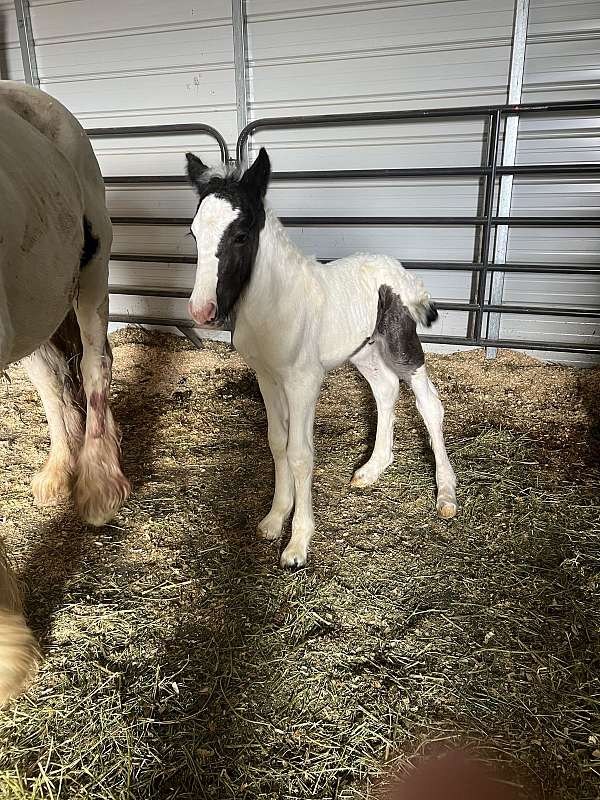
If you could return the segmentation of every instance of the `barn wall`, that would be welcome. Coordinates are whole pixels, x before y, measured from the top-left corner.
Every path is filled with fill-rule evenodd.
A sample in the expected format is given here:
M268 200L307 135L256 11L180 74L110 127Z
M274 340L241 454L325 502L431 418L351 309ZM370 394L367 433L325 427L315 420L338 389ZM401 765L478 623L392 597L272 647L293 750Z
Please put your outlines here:
M523 91L523 102L597 99L600 95L600 3L568 0L531 0ZM600 116L592 114L565 118L522 119L520 128L517 163L568 163L585 162L600 163ZM598 177L583 176L576 178L519 178L515 180L512 213L542 215L583 215L600 218L600 181ZM582 265L600 263L600 226L577 228L513 229L509 238L508 260L535 263ZM570 275L566 276L520 275L507 275L504 297L506 303L535 303L600 307L600 276ZM564 339L579 344L598 342L600 320L502 315L501 335L507 338ZM598 358L579 354L562 354L559 360L581 365L598 362ZM556 360L556 354L536 355Z
M506 100L514 6L513 0L384 1L366 0L247 0L248 36L249 118L287 115L500 103ZM237 135L231 0L102 0L32 0L32 21L42 88L64 101L87 127L199 121L218 127L233 149ZM253 147L267 145L275 170L298 169L469 165L481 163L482 122L443 121L344 128L266 131L255 135ZM597 97L600 62L597 3L532 0L523 100ZM278 212L288 214L474 214L479 192L475 179L450 180L273 184L269 199ZM307 251L329 259L361 248L384 252L406 259L469 260L477 249L472 229L346 227L338 229L291 229L291 235ZM187 137L95 141L95 147L105 175L182 172L182 152L192 148L208 161L217 161L218 149L206 137ZM591 116L568 128L565 121L522 122L518 161L593 161L599 158L596 118ZM517 230L510 234L508 259L533 261L598 263L598 228ZM520 179L515 183L514 213L578 213L599 211L598 181L583 178L572 182ZM505 300L514 302L597 304L597 279L509 275L506 281ZM113 214L188 215L195 205L191 191L185 188L118 188L107 190ZM182 228L116 227L114 252L194 254L194 243ZM182 288L193 284L193 266L177 264L113 262L111 282ZM502 337L553 338L563 334L574 341L586 341L598 326L587 322L506 316L501 329ZM113 312L185 317L185 300L113 296ZM23 78L12 4L0 0L0 19L4 20L5 36L0 39L0 67L7 63L8 77ZM467 272L422 273L437 300L468 301L471 279ZM432 333L464 334L466 313L443 312ZM585 358L566 355L566 359L582 364Z

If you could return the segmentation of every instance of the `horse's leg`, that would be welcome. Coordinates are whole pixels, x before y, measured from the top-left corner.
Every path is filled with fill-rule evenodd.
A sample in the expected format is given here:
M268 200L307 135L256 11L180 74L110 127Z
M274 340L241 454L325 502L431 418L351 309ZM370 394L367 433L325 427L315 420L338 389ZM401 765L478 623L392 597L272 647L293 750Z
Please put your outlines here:
M322 379L322 375L304 373L302 379L286 385L285 390L289 411L289 423L287 449L288 464L293 477L294 487L295 506L292 524L292 534L290 540L281 557L281 566L298 567L305 565L308 546L314 532L314 522L312 502L313 452L313 431L315 410Z
M71 371L64 354L53 340L49 341L22 362L41 399L47 418L51 445L48 458L44 466L34 477L31 485L35 501L40 505L51 505L69 496L77 459L77 455L83 439L82 410L77 404L73 394L74 382L72 372L77 370L77 364L73 364Z
M272 505L271 509L258 525L259 535L268 540L274 540L281 535L283 526L293 507L294 498L293 481L287 458L288 429L289 419L287 402L283 391L268 375L256 373L267 413L268 425L268 439L274 463L275 475L275 484Z
M399 391L399 378L384 362L377 346L368 344L350 359L353 364L369 383L377 405L377 426L376 437L373 451L368 461L355 472L351 482L353 486L362 487L368 486L376 482L384 471L393 461L394 410Z
M84 520L93 525L103 525L113 517L129 496L130 486L120 468L120 436L109 406L109 396L112 377L112 354L107 338L108 314L108 252L101 239L99 251L81 270L78 296L74 303L83 345L81 371L87 403L86 429L84 443L78 461L74 493L77 510Z
M417 407L424 421L428 431L436 463L437 503L437 510L440 517L447 518L453 518L457 512L456 493L456 477L447 455L442 429L444 414L444 410L435 388L428 376L425 365L421 365L407 380L415 395Z
M35 638L26 624L22 614L21 597L16 580L8 562L2 542L0 540L0 706L4 705L10 698L18 695L35 672L39 656L39 651Z

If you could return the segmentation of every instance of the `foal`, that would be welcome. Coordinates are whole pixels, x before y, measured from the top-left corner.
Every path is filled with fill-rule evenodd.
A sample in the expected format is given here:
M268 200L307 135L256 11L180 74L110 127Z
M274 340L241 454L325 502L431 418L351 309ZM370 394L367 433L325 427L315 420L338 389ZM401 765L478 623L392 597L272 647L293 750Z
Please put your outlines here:
M191 315L199 325L219 325L230 315L234 324L233 344L256 372L267 413L269 442L275 464L275 489L271 510L257 527L261 536L272 541L281 535L285 521L294 507L291 538L281 557L282 566L303 566L314 527L312 504L313 434L314 411L325 373L349 359L370 384L378 410L376 441L371 457L354 475L352 485L362 487L373 484L392 461L394 407L401 377L415 393L417 405L428 430L436 462L438 515L448 519L456 514L455 475L447 457L442 431L443 407L425 369L423 353L416 331L416 321L429 325L438 316L423 283L390 257L358 254L324 265L298 251L274 213L263 204L270 176L270 161L263 148L254 164L244 173L210 169L191 153L187 154L188 176L201 198L191 227L197 243L198 263L195 284L189 306Z

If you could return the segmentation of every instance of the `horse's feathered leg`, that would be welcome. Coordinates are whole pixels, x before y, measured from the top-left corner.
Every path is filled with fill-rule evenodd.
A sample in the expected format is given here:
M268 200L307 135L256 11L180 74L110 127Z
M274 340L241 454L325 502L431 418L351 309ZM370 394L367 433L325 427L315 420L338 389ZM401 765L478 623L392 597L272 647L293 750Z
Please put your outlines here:
M75 503L80 516L91 525L102 525L109 521L117 512L129 495L130 486L120 467L120 435L110 410L109 399L112 376L112 355L107 338L108 314L108 293L107 284L108 262L111 244L110 223L106 223L105 232L99 232L99 246L90 261L81 268L79 290L74 304L83 344L81 370L87 403L85 439L78 459L74 492Z
M48 458L45 464L32 480L32 491L36 502L40 505L51 505L69 497L78 455L83 439L83 425L82 416L84 409L79 364L82 348L78 325L74 312L70 311L54 337L22 362L42 401L47 418L51 444Z

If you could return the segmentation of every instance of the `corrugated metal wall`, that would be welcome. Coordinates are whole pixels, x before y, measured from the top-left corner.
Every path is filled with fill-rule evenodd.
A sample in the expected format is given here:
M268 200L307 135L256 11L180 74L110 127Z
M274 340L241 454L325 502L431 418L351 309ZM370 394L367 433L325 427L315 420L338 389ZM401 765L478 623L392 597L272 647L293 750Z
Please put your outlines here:
M598 99L600 93L600 3L574 0L531 0L523 90L523 102L554 101L575 99ZM586 116L551 117L521 120L517 163L554 163L600 162L600 118L597 114ZM577 178L516 178L513 191L513 210L515 214L589 215L600 219L600 182L597 176ZM600 264L600 225L596 227L574 228L515 229L510 233L508 260L552 264ZM574 275L562 276L507 274L504 293L505 302L536 303L598 307L600 303L600 278L596 276ZM507 338L567 339L579 344L589 342L600 333L600 320L502 315L501 335ZM598 362L598 358L577 354L563 354L559 360L582 365Z
M375 0L247 0L250 117L501 103L506 101L514 10L514 0L381 1ZM231 6L230 0L130 0L127 4L113 0L32 0L32 21L42 87L66 103L87 127L203 121L219 129L233 148L237 133ZM482 162L482 122L443 122L261 132L254 144L268 146L275 170L333 168L475 165ZM523 100L587 98L597 96L600 63L598 2L531 1ZM476 179L274 184L269 201L281 214L474 214L479 200ZM366 248L407 259L470 260L476 251L476 238L471 228L346 228L292 229L292 236L308 251L328 259ZM217 160L217 148L204 137L98 140L95 144L105 175L182 172L184 150L193 148L208 160ZM600 157L596 116L569 125L565 120L521 122L518 163L553 161L597 161ZM598 228L577 229L519 229L510 233L508 259L535 262L598 263ZM556 181L535 178L515 181L513 209L516 213L597 213L600 200L598 180ZM505 287L506 301L593 305L598 303L598 280L579 277L509 275ZM126 215L188 215L193 209L193 196L187 188L109 188L111 212ZM193 254L194 244L181 228L116 228L115 252ZM188 264L112 263L111 282L178 287L191 287L194 268ZM507 338L555 338L563 333L577 342L586 340L600 323L505 316L500 334ZM185 301L114 296L113 312L185 317ZM0 66L12 77L22 77L12 3L0 2L5 35L0 40ZM422 274L438 300L469 300L470 274L447 271ZM465 332L466 313L443 312L434 332L457 335ZM586 361L582 356L566 356L577 363Z

